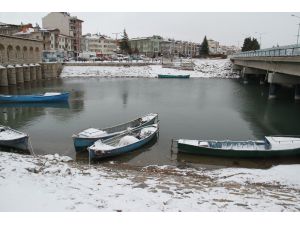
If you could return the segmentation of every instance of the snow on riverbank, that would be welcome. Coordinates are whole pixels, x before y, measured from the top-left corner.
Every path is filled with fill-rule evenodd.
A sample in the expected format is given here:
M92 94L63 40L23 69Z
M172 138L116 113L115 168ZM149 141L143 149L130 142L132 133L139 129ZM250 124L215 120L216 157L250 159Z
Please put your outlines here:
M212 77L219 78L234 78L238 77L237 74L231 72L231 62L227 59L198 59L194 60L195 66L193 71L178 70L173 68L164 68L160 65L140 66L132 66L128 67L120 66L65 66L61 74L61 77L100 77L131 77L154 78L159 74L176 74L180 75L185 74L190 74L194 78L208 78Z
M74 162L68 162L70 157L64 157L49 155L35 158L31 156L0 152L0 211L300 211L300 191L300 181L295 174L286 171L299 171L300 165L278 166L268 170L232 169L201 170L189 169L184 170L167 166L150 166L139 169L122 169L116 165L112 167L97 166L79 165Z

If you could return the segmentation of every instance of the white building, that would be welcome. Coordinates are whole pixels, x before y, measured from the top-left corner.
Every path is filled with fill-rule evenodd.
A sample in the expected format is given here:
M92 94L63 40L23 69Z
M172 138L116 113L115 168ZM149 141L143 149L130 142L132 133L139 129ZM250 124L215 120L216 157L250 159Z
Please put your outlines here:
M83 51L94 52L98 55L109 56L113 54L114 54L117 49L117 45L116 40L113 39L104 35L95 34L91 35L92 34L87 34L82 37L81 46L81 47Z
M219 42L215 41L212 39L208 39L207 42L208 42L209 52L211 54L218 54L220 50Z
M42 18L42 22L43 28L50 29L59 29L61 37L60 38L61 46L57 46L60 48L58 49L63 49L64 44L66 47L68 51L69 49L69 44L68 40L71 39L71 51L75 51L74 52L76 56L81 50L80 47L80 41L82 34L82 25L83 21L73 16L66 12L51 12L44 17ZM66 43L65 39L67 39Z

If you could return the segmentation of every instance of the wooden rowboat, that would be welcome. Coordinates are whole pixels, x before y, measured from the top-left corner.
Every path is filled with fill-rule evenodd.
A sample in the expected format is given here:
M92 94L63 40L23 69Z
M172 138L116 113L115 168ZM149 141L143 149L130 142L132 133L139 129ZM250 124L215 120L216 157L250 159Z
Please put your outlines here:
M28 140L29 136L25 133L15 130L9 127L4 126L0 126L0 146L7 147L16 148L14 149L28 150Z
M90 159L98 159L110 157L115 156L133 151L138 149L144 145L150 142L158 133L158 124L154 124L152 125L138 128L119 135L106 140L99 140L95 142L92 146L88 147L89 155Z
M158 78L177 78L186 79L190 78L190 75L182 75L168 74L158 74Z
M295 156L300 156L300 136L266 136L264 140L246 141L235 141L225 140L221 141L209 140L197 140L179 139L177 144L178 152L181 152L194 154L212 156L226 157L249 158L261 158L272 157Z
M86 149L86 148L90 146L96 141L100 139L103 140L107 139L125 132L129 129L134 129L145 126L153 124L157 119L158 118L158 114L154 113L150 113L146 115L145 116L139 117L131 121L111 127L101 129L97 128L89 128L82 131L72 136L76 152L79 152Z
M69 96L69 93L65 92L66 93L52 92L48 92L43 94L29 95L0 95L0 102L33 102L39 102L37 103L44 102L56 102L67 101Z

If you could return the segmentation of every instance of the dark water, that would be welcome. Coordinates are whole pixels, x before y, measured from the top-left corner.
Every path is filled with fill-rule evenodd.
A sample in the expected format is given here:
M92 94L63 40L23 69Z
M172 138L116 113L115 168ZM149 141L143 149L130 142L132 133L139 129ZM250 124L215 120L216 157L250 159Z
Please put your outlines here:
M56 153L67 155L87 163L87 153L76 155L73 146L71 135L85 128L90 127L102 128L127 121L150 112L159 113L160 125L160 134L158 140L151 143L141 150L125 155L111 159L117 162L122 162L140 166L155 164L191 165L208 167L225 166L234 166L266 168L278 163L300 163L300 159L252 160L236 160L178 154L171 154L171 138L208 139L228 139L237 140L260 139L265 135L278 134L300 134L300 103L293 100L293 89L284 88L280 90L279 99L271 101L267 99L268 93L268 86L259 85L257 80L245 86L240 80L220 79L188 79L184 80L140 79L121 79L91 78L87 79L73 78L31 84L26 87L19 87L1 88L0 92L8 94L35 93L49 91L68 91L72 93L68 104L42 104L36 105L0 104L0 124L7 125L30 134L35 153L41 154Z

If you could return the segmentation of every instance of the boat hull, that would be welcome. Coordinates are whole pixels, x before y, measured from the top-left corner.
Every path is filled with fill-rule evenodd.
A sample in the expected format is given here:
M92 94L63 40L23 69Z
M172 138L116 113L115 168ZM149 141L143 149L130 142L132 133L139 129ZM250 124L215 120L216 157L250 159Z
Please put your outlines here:
M162 74L158 74L158 78L173 78L186 79L190 78L190 75L174 75Z
M59 95L52 95L48 96L40 95L18 95L14 96L12 95L10 96L0 95L0 102L20 102L24 103L41 102L58 102L67 101L69 97L69 93L63 93Z
M111 138L120 134L121 133L115 133L113 134L109 134L101 138L97 137L98 138L87 138L75 136L73 136L73 140L74 146L76 152L79 152L87 150L87 148L94 144L97 140L105 140ZM138 129L138 128L154 124L154 123L157 118L158 117L154 117L154 118L150 120L139 126L135 127L134 128L134 129Z
M98 140L105 140L114 136L116 135L109 135L107 136L106 136L102 138L85 138L77 137L73 137L73 139L75 150L76 152L80 152L86 150L87 148L88 147L92 145Z
M27 150L29 149L28 144L28 138L29 138L27 135L26 137L18 138L20 139L10 140L0 140L0 146L11 148L13 148L23 150Z
M300 156L300 148L291 149L283 150L243 150L217 149L213 148L196 146L187 144L179 143L177 144L178 150L178 152L193 154L211 156L221 157L238 158L262 158L281 157L296 156Z
M148 143L157 136L158 132L158 128L157 131L150 135L146 138L138 142L122 147L114 149L110 151L106 151L102 153L103 152L97 151L97 152L93 150L90 149L89 151L89 155L90 159L94 160L106 158L116 156L130 152L134 151L147 144Z

